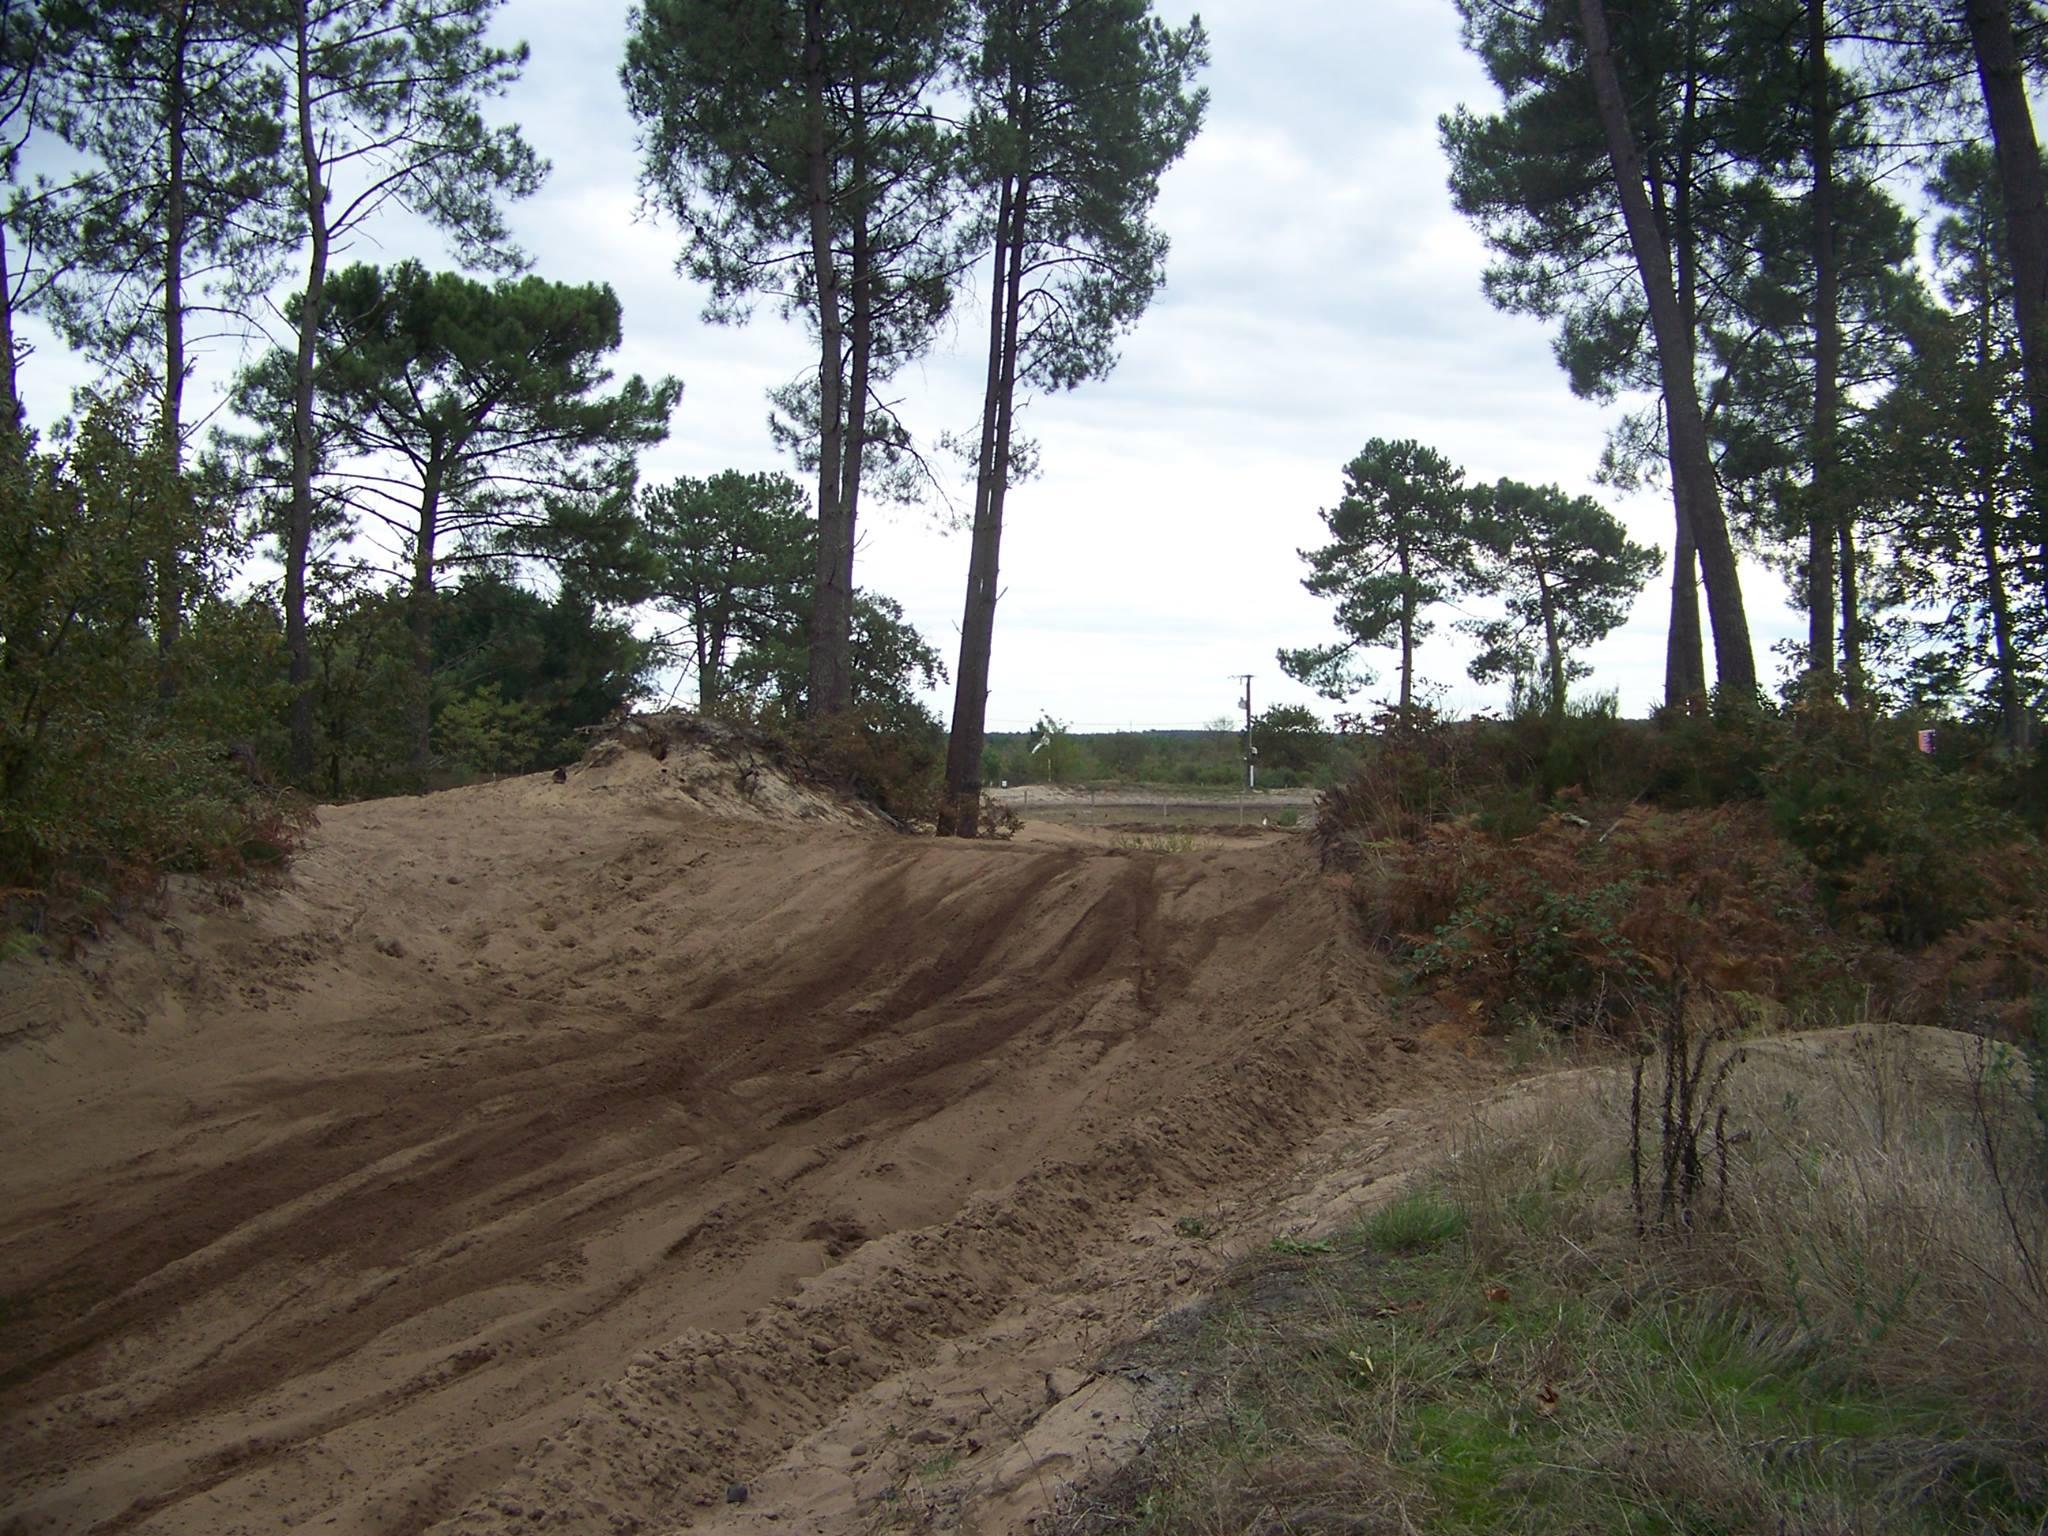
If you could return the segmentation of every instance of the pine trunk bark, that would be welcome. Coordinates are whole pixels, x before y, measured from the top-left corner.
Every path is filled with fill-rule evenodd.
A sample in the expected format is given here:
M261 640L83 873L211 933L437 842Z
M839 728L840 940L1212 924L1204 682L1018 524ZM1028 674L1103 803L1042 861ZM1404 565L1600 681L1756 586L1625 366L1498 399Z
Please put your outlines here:
M174 4L166 10L170 33L161 107L165 132L166 169L163 260L164 384L160 415L161 452L172 479L168 493L175 499L182 495L182 398L186 373L185 318L183 298L185 248L190 224L186 167L188 115L185 80L190 12L188 4ZM175 650L181 633L185 596L184 552L177 531L186 520L181 515L166 533L155 560L157 676L159 697L167 700L176 696Z
M2018 661L2012 637L2013 627L2005 572L1998 544L1998 494L1996 465L1987 465L1978 490L1976 528L1985 575L1987 597L1991 613L2000 710L2001 735L2008 749L2019 752L2029 746L2030 726L2020 686Z
M1675 539L1672 567L1672 598L1667 644L1665 699L1668 708L1686 710L1706 695L1702 623L1700 614L1697 552L1682 498L1674 485Z
M1964 11L1996 150L2029 420L2030 497L2040 596L2048 603L2048 194L2014 26L2011 0L1965 0Z
M1561 719L1566 712L1567 691L1555 599L1543 570L1539 568L1536 572L1541 616L1545 635L1546 655L1549 670L1547 708L1552 719Z
M726 635L722 628L698 627L695 639L700 714L709 715L719 701L723 657L726 644Z
M840 555L831 593L835 616L831 639L836 651L837 688L824 705L825 714L849 712L855 705L855 681L851 644L854 609L854 569L861 484L867 439L866 414L870 393L874 336L874 295L873 250L865 212L857 215L852 235L849 385L845 400L846 420L842 464L840 503L843 534L839 542ZM866 170L856 150L855 171L857 184L865 179Z
M1411 564L1408 546L1404 537L1397 543L1397 555L1402 587L1400 621L1400 660L1399 715L1404 728L1412 722L1414 633L1416 616L1416 605L1411 579Z
M979 834L982 753L985 745L994 620L998 594L1002 504L1001 489L1006 488L1006 443L1014 394L1016 347L1012 269L1021 277L1021 262L1013 262L1012 251L1020 252L1025 221L1017 179L1006 175L1001 184L992 268L988 362L978 455L973 529L947 760L946 792L941 833L972 839Z
M13 323L14 294L4 225L0 225L0 437L20 437L24 426L18 387L18 372Z
M430 458L423 477L411 583L407 596L415 691L412 703L412 768L423 771L432 761L432 630L435 572L434 552L438 536L438 507L442 486L442 468L437 458Z
M1668 708L1685 709L1705 700L1707 685L1699 597L1698 558L1684 488L1673 478L1674 544L1671 602L1667 639L1665 699ZM1674 218L1665 233L1676 270L1680 320L1690 334L1697 329L1697 254L1692 212L1699 87L1698 0L1689 0L1686 17L1683 99L1677 139L1677 163L1673 189ZM1664 205L1661 194L1656 202L1661 221Z
M315 769L315 743L310 642L307 615L307 582L314 517L312 482L318 448L313 407L316 346L324 309L324 290L330 247L324 168L313 125L314 74L309 0L297 0L293 11L296 125L311 248L298 328L294 378L291 491L284 533L284 593L288 673L292 691L289 708L289 766L294 778L306 783Z
M1863 657L1864 629L1860 606L1857 543L1854 523L1844 518L1836 525L1838 586L1840 590L1844 701L1852 708L1860 708L1867 698Z
M830 711L834 699L850 699L849 650L851 608L842 573L851 567L851 538L840 501L844 437L844 330L832 218L831 169L827 125L823 0L805 0L804 86L806 94L807 209L821 342L819 373L820 425L817 507L818 538L808 656L808 699L813 715Z
M1811 81L1812 256L1815 270L1813 313L1815 382L1810 456L1812 477L1808 513L1807 598L1809 617L1808 669L1816 684L1832 694L1835 689L1836 519L1848 515L1836 488L1837 431L1840 413L1839 369L1841 345L1832 132L1833 128L1825 0L1808 0L1808 46Z
M1603 0L1580 0L1580 11L1595 98L1634 255L1645 290L1663 385L1674 488L1682 487L1705 583L1719 685L1743 707L1754 707L1757 697L1756 673L1733 547L1721 506L1694 374L1694 336L1681 320L1668 248L1654 221L1612 51Z

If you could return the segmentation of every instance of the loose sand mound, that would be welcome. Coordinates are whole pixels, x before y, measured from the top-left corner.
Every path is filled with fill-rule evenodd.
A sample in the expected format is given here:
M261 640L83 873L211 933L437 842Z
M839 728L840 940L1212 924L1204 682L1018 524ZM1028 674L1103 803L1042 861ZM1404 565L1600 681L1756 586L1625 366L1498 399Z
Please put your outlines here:
M858 1530L912 1506L981 1529L1012 1528L1093 1454L1111 1454L1138 1404L1128 1383L1086 1379L1090 1353L1168 1305L1229 1253L1209 1232L1256 1234L1318 1136L1473 1073L1465 1062L1390 1036L1334 891L1291 844L1170 855L1074 843L948 844L874 830L857 810L732 752L670 735L660 761L643 734L568 775L328 810L286 889L232 906L181 896L160 928L114 940L80 968L17 962L0 986L0 1529L12 1531L650 1531L780 1516L780 1530ZM944 1470L946 1508L920 1489Z

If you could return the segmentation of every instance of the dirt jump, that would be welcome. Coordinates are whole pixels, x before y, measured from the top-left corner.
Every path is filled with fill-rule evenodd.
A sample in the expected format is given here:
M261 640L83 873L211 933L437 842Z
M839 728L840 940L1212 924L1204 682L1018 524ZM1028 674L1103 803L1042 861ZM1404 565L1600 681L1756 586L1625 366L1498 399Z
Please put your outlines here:
M613 741L568 774L329 809L281 887L237 893L194 887L82 954L9 961L0 983L0 1531L28 1533L866 1531L893 1525L1020 1532L1070 1483L1114 1462L1145 1427L1149 1384L1095 1371L1106 1351L1300 1211L1332 1136L1387 1146L1415 1133L1433 1097L1477 1079L1478 1066L1392 1026L1338 888L1289 837L1166 853L1057 830L998 844L910 838L773 772L695 747L655 752Z

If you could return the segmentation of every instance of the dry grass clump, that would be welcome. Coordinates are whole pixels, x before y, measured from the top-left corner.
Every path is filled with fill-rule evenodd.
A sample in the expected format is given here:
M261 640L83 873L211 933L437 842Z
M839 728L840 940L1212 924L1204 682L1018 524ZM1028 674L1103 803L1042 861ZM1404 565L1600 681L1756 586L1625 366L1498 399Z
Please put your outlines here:
M1689 1219L1639 1220L1631 1186L1629 1074L1587 1069L1526 1082L1490 1110L1442 1172L1328 1246L1296 1244L1245 1269L1193 1329L1136 1346L1141 1362L1190 1374L1187 1414L1116 1485L1084 1495L1060 1532L1774 1532L2038 1532L2048 1518L2048 1296L2037 1263L2048 1235L2040 1127L2020 1063L1955 1035L1889 1028L1750 1045L1702 1139L1709 1168L1727 1152L1728 1181L1702 1180ZM1633 1117L1653 1183L1661 1165L1657 1114Z

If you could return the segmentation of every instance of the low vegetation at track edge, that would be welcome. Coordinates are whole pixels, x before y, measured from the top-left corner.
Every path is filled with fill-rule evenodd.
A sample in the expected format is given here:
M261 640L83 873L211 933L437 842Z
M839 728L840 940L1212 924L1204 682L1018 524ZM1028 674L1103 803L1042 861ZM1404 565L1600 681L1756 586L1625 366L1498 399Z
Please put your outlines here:
M1700 1051L1728 1098L1705 1117L1705 1173L1686 1202L1659 1207L1674 1149L1654 1091L1672 1056L1650 1062L1648 1108L1617 1070L1529 1080L1490 1107L1443 1168L1340 1233L1282 1240L1244 1265L1221 1293L1130 1347L1115 1368L1181 1384L1175 1418L1115 1480L1067 1499L1058 1536L1106 1533L1381 1532L2037 1532L2048 1515L2048 1212L2044 1128L2023 1061L2007 1047L1889 1026L1748 1048L1740 1060L1693 1034L1678 1049Z

